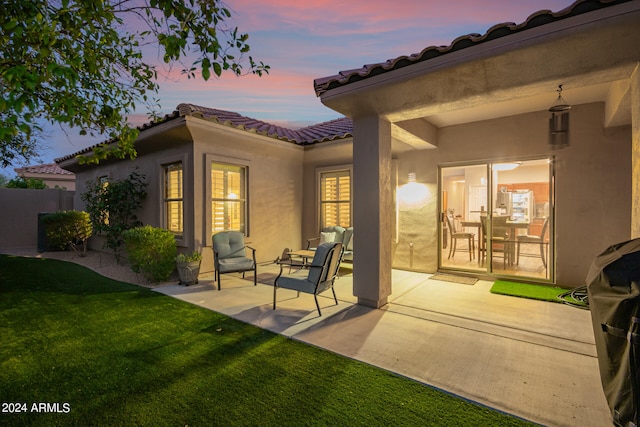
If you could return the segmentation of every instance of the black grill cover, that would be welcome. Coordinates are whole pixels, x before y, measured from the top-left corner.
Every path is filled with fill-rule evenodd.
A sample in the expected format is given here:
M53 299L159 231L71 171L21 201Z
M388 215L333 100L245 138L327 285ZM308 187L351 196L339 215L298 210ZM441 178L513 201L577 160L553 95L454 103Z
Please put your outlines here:
M591 315L593 323L600 374L604 392L610 408L615 426L638 426L638 410L640 406L640 378L638 371L640 362L640 238L629 241L612 245L594 260L586 280Z

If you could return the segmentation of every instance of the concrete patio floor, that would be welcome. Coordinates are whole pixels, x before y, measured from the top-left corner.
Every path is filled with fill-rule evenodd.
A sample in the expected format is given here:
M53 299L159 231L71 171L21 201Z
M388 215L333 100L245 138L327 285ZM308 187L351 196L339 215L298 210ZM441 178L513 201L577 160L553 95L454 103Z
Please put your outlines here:
M276 310L272 309L273 287L260 283L255 288L252 282L232 274L222 276L222 290L218 291L213 282L213 274L200 276L200 283L187 287L171 283L154 289L159 292L227 315L231 317L292 338L399 374L505 412L542 424L552 426L606 426L612 423L600 380L590 312L566 305L491 294L492 282L480 280L474 286L430 279L431 275L394 270L392 294L387 305L381 309L372 309L356 305L356 299L352 294L352 275L343 275L335 284L339 302L336 307L329 292L319 297L322 314L319 318L312 296L283 289L278 289ZM277 266L259 266L259 279L273 277L277 272Z

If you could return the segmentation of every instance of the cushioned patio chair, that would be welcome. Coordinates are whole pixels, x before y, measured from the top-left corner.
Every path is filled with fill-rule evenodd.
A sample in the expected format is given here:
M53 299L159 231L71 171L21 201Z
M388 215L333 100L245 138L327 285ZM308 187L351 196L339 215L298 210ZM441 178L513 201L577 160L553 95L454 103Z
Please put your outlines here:
M354 231L353 227L346 228L339 226L330 226L322 229L320 234L321 235L307 240L307 250L314 250L319 244L333 242L340 242L343 246L343 261L353 262L353 235Z
M320 244L315 251L314 257L308 269L301 269L287 276L282 275L283 267L281 264L280 273L276 278L274 284L273 305L273 309L276 310L276 295L278 287L297 291L298 297L301 292L315 295L314 297L319 316L322 315L318 301L317 295L327 290L331 289L336 306L338 303L334 288L333 289L334 282L337 277L343 252L343 245L338 242Z
M213 235L213 247L215 272L214 279L218 284L218 291L221 287L220 276L221 274L242 272L244 277L245 272L249 271L253 271L254 277L254 286L257 286L257 266L255 253L255 249L245 245L243 233L235 231L225 231ZM247 257L247 249L252 250L252 258Z

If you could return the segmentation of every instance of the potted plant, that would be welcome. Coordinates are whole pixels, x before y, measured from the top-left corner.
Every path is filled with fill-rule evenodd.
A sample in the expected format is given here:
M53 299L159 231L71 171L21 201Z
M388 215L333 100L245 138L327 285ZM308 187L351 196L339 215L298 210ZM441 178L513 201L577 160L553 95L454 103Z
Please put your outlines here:
M198 277L202 256L198 251L194 251L191 253L181 253L177 255L176 260L178 276L181 284L187 286L198 283Z

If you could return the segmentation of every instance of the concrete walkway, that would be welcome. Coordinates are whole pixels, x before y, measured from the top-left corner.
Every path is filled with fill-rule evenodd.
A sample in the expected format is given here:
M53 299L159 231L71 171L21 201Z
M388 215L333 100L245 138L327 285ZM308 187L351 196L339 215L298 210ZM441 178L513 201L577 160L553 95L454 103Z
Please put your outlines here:
M393 271L393 293L384 309L371 309L356 305L350 275L345 275L335 282L339 303L336 307L329 293L319 298L323 316L318 316L312 296L279 289L277 296L277 311L272 309L273 287L262 283L257 286L237 275L222 275L222 291L215 289L212 275L201 275L199 284L188 287L171 284L155 288L159 292L201 306L257 326L402 375L511 414L548 426L606 426L612 424L600 381L590 312L565 305L490 294L490 281L478 281L474 286L429 279L431 275ZM267 282L276 272L272 266L259 268L259 278Z

